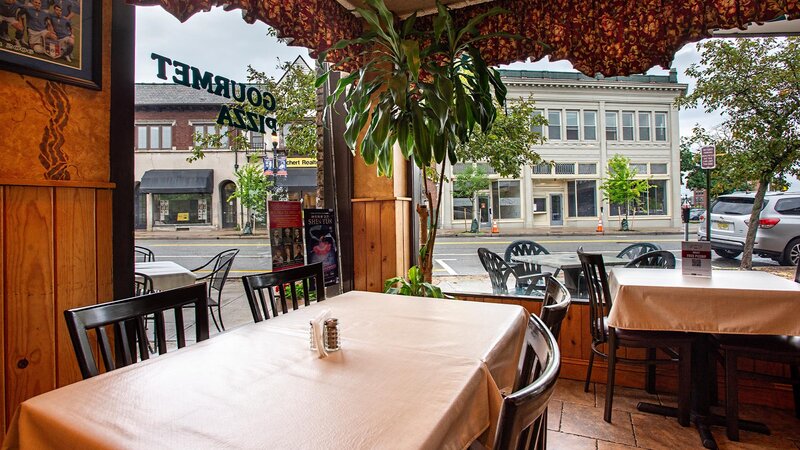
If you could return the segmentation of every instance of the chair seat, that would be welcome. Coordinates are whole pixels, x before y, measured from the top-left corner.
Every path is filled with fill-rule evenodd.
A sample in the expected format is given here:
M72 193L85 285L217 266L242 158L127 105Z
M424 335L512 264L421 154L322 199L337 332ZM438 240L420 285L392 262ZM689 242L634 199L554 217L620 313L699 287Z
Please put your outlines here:
M745 354L756 354L759 360L768 354L791 358L793 357L800 361L800 336L782 336L760 335L721 335L717 334L712 336L718 346L724 350L730 350Z

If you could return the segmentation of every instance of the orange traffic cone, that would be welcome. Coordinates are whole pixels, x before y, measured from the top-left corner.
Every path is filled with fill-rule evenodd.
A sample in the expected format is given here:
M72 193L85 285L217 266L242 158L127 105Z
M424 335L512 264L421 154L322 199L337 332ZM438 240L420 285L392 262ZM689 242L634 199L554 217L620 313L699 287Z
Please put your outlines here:
M494 233L499 233L499 229L497 224L497 220L493 218L492 223L492 228L491 232Z
M599 216L598 219L598 224L595 232L602 233L604 232L603 225L602 216Z

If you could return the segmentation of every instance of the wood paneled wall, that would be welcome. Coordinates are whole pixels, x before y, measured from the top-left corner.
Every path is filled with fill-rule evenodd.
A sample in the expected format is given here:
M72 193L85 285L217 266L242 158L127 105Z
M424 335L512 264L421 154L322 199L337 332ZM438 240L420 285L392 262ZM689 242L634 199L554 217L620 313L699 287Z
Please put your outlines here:
M36 182L25 185L0 183L0 272L0 309L3 315L0 325L0 378L3 407L0 411L4 432L18 404L28 398L64 385L78 381L81 377L63 315L63 310L113 299L112 260L112 183Z
M411 263L410 246L410 229L411 199L394 197L385 199L365 198L352 200L353 222L354 289L382 293L385 280L397 276L403 275Z
M573 301L562 325L559 339L562 361L560 378L585 381L591 345L591 337L589 329L589 309L587 301ZM740 379L740 402L770 406L786 409L793 409L792 391L789 385L745 379ZM462 300L521 305L532 314L539 314L541 307L541 299L485 294L452 293L451 295ZM621 364L617 366L616 385L643 389L644 385L644 366L629 364ZM677 392L677 366L667 365L658 368L657 377L657 388L662 392ZM761 373L766 373L789 376L789 368L785 365L747 360L741 360L739 366L744 370L756 370ZM607 363L601 358L595 358L592 374L592 381L605 384L607 373ZM623 349L617 354L622 357L637 358L644 358L644 349ZM720 399L724 399L724 381L722 377L722 370L718 370L720 378L718 384Z

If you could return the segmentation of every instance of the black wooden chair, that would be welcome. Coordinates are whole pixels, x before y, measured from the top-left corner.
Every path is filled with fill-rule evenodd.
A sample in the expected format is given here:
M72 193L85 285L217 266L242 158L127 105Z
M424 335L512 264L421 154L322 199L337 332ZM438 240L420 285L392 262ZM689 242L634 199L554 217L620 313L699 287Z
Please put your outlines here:
M139 296L149 294L155 292L153 286L153 281L151 277L143 273L135 272L134 275L134 295Z
M634 259L639 256L650 252L662 250L661 246L657 244L651 243L636 243L628 246L621 251L617 255L618 258L623 258Z
M636 331L616 329L607 325L607 317L612 305L608 281L602 255L585 253L578 251L589 296L590 311L589 324L592 338L591 349L584 390L588 392L595 355L608 359L608 371L604 417L605 422L611 422L612 408L616 363L621 362L647 365L645 387L649 393L655 393L655 364L679 363L678 421L683 426L689 426L691 359L691 349L693 338L691 334L678 332ZM646 359L617 358L616 351L620 347L642 348L647 349ZM662 349L670 359L656 359L656 348ZM598 347L603 344L607 345L607 353L602 352Z
M631 268L656 268L675 269L676 265L676 258L671 252L663 250L656 251L652 251L638 256L624 266L626 267Z
M217 330L220 331L225 329L221 314L222 292L234 260L240 249L229 249L221 252L216 255L203 265L192 270L192 272L197 272L211 265L211 270L208 274L198 277L197 281L208 280L207 284L208 288L208 305L212 320ZM213 309L216 305L218 321L214 314ZM214 292L216 290L216 299Z
M518 282L515 283L516 289L516 294L523 295L534 295L538 284L539 285L553 274L546 272L533 275L519 276L516 270L497 254L485 248L479 248L478 251L479 258L491 281L493 293L499 295L509 295L508 285L507 285L509 277L514 276Z
M144 322L147 315L155 315L155 333L159 354L164 354L167 350L164 312L170 310L174 311L178 349L186 346L183 312L183 307L193 307L195 312L196 341L208 340L209 335L208 316L206 312L207 302L207 291L204 283L191 286L63 311L82 375L85 379L98 375L99 371L88 332L92 329L96 336L101 357L106 371L129 365L141 360L149 359L148 344ZM115 350L112 355L107 326L112 326Z
M517 381L514 392L504 397L501 407L493 448L501 450L530 449L546 449L547 407L554 392L560 369L560 354L556 339L540 319L533 315L529 318L523 351L521 355Z
M244 288L254 321L259 322L289 311L287 301L287 289L291 298L292 310L297 310L299 306L298 301L298 282L302 288L302 295L305 306L309 306L312 299L311 293L313 289L316 302L325 300L324 276L322 263L317 263L300 267L268 273L246 276L242 278ZM278 289L278 304L274 291L274 287ZM268 293L268 303L263 291Z
M510 266L514 268L518 277L535 275L542 273L542 269L541 265L537 264L518 262L511 259L515 256L529 256L543 254L549 254L549 251L541 245L533 241L527 240L516 240L507 247L504 254L504 259ZM518 287L525 288L529 282L524 278L521 280L518 278ZM556 268L552 275L554 277L558 275L560 268ZM544 285L540 283L540 288L543 289Z
M155 261L155 257L153 252L149 249L145 247L139 246L134 246L135 254L135 262L151 262Z
M561 324L567 313L571 302L571 295L565 286L552 276L546 279L546 286L545 293L540 314L540 318L552 333L557 340L560 333Z

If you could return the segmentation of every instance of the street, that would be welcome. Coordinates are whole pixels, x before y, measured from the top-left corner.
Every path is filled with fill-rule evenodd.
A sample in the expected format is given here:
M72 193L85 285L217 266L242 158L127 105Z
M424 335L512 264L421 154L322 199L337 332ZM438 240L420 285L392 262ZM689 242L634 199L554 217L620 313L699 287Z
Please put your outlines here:
M680 244L683 234L656 235L644 234L607 234L605 235L577 236L486 237L445 237L437 238L434 258L436 263L434 270L434 276L485 275L477 255L477 249L483 247L502 255L509 244L515 240L522 239L532 240L542 245L552 253L572 253L582 246L585 251L602 253L606 255L615 255L628 245L638 242L652 242L680 257ZM231 275L238 278L244 275L263 272L271 270L269 243L268 239L231 239L163 240L139 239L137 244L151 249L155 254L157 260L172 260L190 269L198 267L206 262L216 254L230 248L239 248L240 252L235 259ZM728 260L713 254L714 259L712 263L715 268L737 268L741 260ZM754 265L778 265L773 260L761 258L754 258Z

